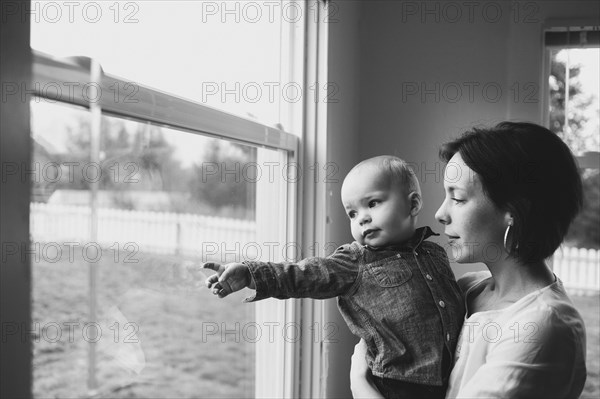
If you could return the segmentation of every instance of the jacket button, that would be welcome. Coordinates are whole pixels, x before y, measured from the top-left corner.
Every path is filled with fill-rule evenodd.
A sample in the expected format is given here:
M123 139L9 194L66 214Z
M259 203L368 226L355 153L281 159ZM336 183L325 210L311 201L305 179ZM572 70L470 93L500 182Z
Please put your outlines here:
M447 341L450 341L450 335L448 332L446 336Z
M445 308L445 302L441 300L438 302L440 307Z
M432 275L426 274L426 278L431 281L434 279L430 276Z

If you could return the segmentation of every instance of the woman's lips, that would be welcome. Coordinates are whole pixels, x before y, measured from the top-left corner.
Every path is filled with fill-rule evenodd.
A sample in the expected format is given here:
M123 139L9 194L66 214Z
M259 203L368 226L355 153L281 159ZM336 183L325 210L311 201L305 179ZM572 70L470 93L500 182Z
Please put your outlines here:
M451 242L456 240L460 238L459 236L449 235L451 234L446 234L448 238L448 241Z

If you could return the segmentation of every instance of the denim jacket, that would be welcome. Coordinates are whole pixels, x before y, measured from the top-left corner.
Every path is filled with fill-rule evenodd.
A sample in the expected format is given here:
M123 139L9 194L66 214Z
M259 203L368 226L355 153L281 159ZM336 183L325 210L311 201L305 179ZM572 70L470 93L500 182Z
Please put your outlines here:
M425 239L434 234L429 227L417 229L412 239L400 246L377 248L362 245L355 242L343 245L327 258L313 257L295 263L243 262L248 266L256 287L256 294L245 301L254 301L270 297L281 299L305 297L319 299L337 297L340 311L352 332L365 340L368 346L367 361L374 376L428 385L442 385L447 381L465 311L462 295L449 264L446 252L442 247ZM443 364L444 350L448 361Z

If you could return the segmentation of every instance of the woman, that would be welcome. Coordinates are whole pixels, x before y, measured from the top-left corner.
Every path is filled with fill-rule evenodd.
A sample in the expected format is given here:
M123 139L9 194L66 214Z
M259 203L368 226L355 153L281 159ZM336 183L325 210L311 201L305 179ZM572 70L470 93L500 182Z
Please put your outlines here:
M446 398L577 398L582 391L586 378L585 355L585 331L582 319L565 292L562 284L544 262L560 245L572 221L582 206L582 186L576 163L568 147L552 132L536 124L503 122L490 129L476 129L441 147L440 156L447 164L444 182L446 197L436 214L436 219L443 224L456 261L460 263L483 262L490 271L465 274L459 281L466 302L467 312L455 353L454 367L450 376ZM381 397L370 381L364 359L365 347L361 341L356 347L351 370L352 391L355 397Z

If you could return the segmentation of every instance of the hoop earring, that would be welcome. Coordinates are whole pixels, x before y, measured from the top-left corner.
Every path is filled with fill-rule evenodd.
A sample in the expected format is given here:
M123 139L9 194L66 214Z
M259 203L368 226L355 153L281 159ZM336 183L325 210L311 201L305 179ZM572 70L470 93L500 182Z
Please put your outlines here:
M513 224L512 220L511 222L510 220L504 234L504 240L503 242L505 250L510 253L509 249L507 247L507 240L510 229Z

